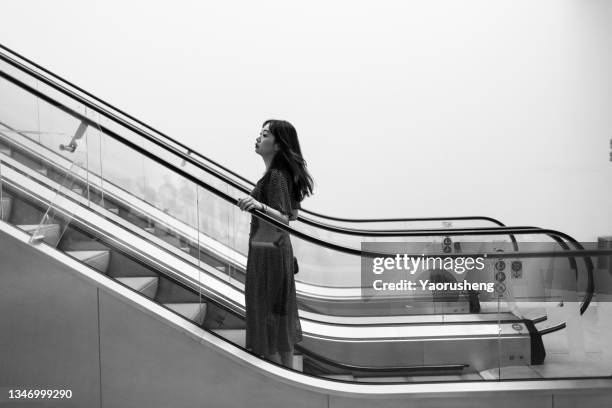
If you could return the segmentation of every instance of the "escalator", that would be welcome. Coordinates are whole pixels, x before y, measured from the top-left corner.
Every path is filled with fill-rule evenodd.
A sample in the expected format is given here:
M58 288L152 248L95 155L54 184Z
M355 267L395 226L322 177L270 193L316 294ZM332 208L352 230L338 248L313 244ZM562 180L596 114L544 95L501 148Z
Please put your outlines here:
M244 304L242 292L212 274L203 275L200 270L215 270L214 266L208 265L197 267L181 259L145 237L133 233L79 205L77 193L65 191L66 197L58 198L56 190L42 188L41 182L49 172L41 172L21 166L5 157L2 180L2 208L3 220L32 235L32 243L44 242L126 286L183 316L199 326L209 329L240 346L244 346ZM348 375L357 380L360 375L414 373L425 374L473 374L490 368L497 362L495 349L488 350L489 358L483 359L483 344L495 345L503 337L504 342L521 344L517 360L534 363L543 359L543 355L531 356L531 351L534 347L542 353L541 339L533 331L530 320L521 319L509 313L456 316L442 314L413 316L412 320L364 319L360 322L338 316L335 320L325 316L313 319L314 314L301 313L305 339L299 347L306 357L307 369L318 375ZM439 361L434 364L424 364L418 350L426 342L433 351L437 347L447 347L448 340L453 337L467 338L471 341L460 341L467 348L458 354L462 360L458 362ZM498 334L499 325L510 328L519 324L521 329L508 330L501 338ZM417 348L408 352L407 343ZM115 216L114 211L108 211L107 218ZM404 358L397 359L400 348Z
M95 111L66 102L67 95L54 87L31 87L23 77L33 73L6 66L0 74L16 103L0 117L0 192L2 220L28 234L31 245L52 247L203 329L242 348L244 344L244 305L243 292L247 217L236 212L235 201L248 190L192 158L193 152L182 153L140 133ZM352 245L365 240L408 243L417 254L425 240L442 248L450 240L456 252L471 247L466 237L497 237L519 249L516 237L534 235L548 239L570 254L564 257L565 267L558 270L585 282L585 288L575 302L580 315L586 312L594 294L593 265L589 257L581 256L580 244L567 235L556 231L531 227L488 227L409 230L395 228L400 220L366 220L373 224L390 223L395 227L382 229L356 228L357 220L331 218L311 212L294 227L289 228L258 212L255 216L289 232L302 265L297 289L304 336L294 368L314 377L365 383L395 383L431 381L480 381L504 379L502 367L511 367L524 378L547 377L533 367L545 365L545 346L541 333L558 333L567 326L562 319L548 324L548 329L535 326L547 320L546 308L540 306L517 312L517 305L509 298L484 301L465 292L435 298L426 293L416 297L380 297L364 303L360 281L349 273L358 269L361 252ZM161 169L168 174L182 178L181 186L193 187L191 215L177 211L185 202L169 207L155 197L162 189L139 188L137 176L116 173L116 169L130 169L130 159L144 164L142 174L155 179ZM36 128L14 108L33 94L45 108L48 128L34 135L27 132ZM315 272L325 271L332 275L317 281ZM520 250L506 256L513 261L521 259Z

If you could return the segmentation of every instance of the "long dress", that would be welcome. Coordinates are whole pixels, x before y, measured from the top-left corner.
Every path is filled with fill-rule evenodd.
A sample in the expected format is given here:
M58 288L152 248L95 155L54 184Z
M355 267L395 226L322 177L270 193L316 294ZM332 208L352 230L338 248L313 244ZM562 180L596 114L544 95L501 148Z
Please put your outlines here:
M298 314L293 267L293 251L289 234L253 216L251 222L245 289L246 319L246 348L259 355L266 356L281 351L291 351L296 343L303 339ZM272 168L260 179L250 195L257 200L289 217L294 209L299 208L299 203L292 199L292 184L288 172Z

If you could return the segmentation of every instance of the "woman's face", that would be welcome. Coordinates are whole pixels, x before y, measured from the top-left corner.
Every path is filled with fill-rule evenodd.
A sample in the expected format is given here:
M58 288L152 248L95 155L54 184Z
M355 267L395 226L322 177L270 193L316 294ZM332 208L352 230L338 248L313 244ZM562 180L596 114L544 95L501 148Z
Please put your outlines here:
M274 155L278 151L279 147L275 142L275 138L269 130L269 124L267 124L261 129L260 136L256 139L255 150L256 153L264 157L269 157Z

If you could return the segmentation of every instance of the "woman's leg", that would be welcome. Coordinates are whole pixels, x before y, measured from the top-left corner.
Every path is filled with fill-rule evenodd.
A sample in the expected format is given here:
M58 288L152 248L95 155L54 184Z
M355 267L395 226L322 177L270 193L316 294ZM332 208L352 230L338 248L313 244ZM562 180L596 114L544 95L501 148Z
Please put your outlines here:
M283 364L282 361L281 356L277 351L277 353L266 355L265 358L266 359L269 361L279 364Z
M291 351L281 351L280 353L280 357L283 365L291 369L293 368L293 350L289 350Z

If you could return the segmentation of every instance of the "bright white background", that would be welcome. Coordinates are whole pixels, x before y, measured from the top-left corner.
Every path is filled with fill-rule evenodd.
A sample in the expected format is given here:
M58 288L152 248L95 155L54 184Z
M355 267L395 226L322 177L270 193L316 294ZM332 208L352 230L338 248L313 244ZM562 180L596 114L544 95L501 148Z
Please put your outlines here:
M252 148L265 118L287 119L296 126L309 167L316 181L316 193L303 206L332 215L359 217L486 215L496 217L509 225L534 225L558 229L585 241L612 234L612 164L608 158L612 124L612 2L604 0L540 0L300 1L148 1L6 0L1 3L0 42L255 181L263 170L263 164Z

